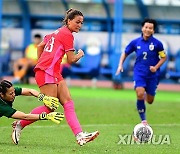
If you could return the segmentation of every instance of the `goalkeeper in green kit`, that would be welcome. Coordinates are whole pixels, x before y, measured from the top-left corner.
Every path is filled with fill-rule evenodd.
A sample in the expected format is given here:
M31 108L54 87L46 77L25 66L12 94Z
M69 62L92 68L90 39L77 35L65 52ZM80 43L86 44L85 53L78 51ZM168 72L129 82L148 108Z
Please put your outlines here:
M42 120L50 120L58 124L62 121L64 117L63 113L55 112L52 111L56 110L59 106L59 101L57 98L44 95L33 89L25 88L13 87L12 83L6 80L2 80L0 83L0 117L4 116L9 118L18 119L22 119L31 121ZM39 102L40 101L43 101L44 104L47 108L47 113L46 111L41 113L42 114L36 114L30 113L32 114L26 114L23 112L17 110L12 107L14 101L16 96L19 96L17 95L31 96L38 97ZM13 131L12 135L12 139L15 144L18 144L19 140L16 131ZM20 121L16 121L13 125L18 125L16 124Z

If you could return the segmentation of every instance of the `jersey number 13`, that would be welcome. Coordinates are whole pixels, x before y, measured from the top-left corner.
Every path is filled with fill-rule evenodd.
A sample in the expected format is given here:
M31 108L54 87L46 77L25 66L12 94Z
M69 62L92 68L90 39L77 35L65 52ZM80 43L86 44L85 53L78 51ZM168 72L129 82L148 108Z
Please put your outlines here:
M48 42L45 47L44 50L44 51L48 52L52 52L54 44L55 38L53 36Z

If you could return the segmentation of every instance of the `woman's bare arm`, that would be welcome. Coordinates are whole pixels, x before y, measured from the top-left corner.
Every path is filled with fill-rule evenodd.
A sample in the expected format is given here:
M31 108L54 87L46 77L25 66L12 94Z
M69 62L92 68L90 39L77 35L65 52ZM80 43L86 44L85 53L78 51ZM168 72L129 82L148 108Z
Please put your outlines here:
M22 93L21 94L25 96L31 96L38 97L39 93L37 90L26 88L22 88Z
M16 119L30 120L39 120L39 114L25 114L25 113L20 111L16 111L11 117L11 118Z
M69 51L65 54L67 54L67 60L69 64L75 63L81 58L84 56L84 52L80 49L80 51L79 49L77 54L74 53L74 51Z
M43 51L46 44L46 43L42 41L39 45L38 43L37 50L37 55L38 59L39 59Z

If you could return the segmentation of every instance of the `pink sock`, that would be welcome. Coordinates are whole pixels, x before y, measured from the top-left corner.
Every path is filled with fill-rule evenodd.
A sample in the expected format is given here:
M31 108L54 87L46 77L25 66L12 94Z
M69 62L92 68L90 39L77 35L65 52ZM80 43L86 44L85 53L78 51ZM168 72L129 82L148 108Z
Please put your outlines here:
M36 108L35 108L30 112L33 114L41 114L43 112L50 113L51 111L48 107L44 106L40 106ZM32 123L36 121L37 120L33 121L25 120L20 120L20 123L23 128Z
M74 102L72 100L70 101L66 103L65 103L63 107L64 107L64 112L67 122L74 134L75 135L76 135L81 132L82 132L82 129L76 115L74 106Z

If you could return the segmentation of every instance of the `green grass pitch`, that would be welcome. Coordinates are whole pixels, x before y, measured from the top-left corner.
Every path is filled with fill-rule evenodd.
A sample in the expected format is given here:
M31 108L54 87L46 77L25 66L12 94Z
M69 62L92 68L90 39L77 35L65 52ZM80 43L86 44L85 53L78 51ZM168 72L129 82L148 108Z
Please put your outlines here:
M147 109L147 118L149 123L152 127L155 135L169 135L170 144L118 144L120 140L119 135L128 135L132 134L133 129L136 124L140 122L135 103L136 101L135 92L131 90L95 89L87 88L81 88L71 87L70 89L72 97L74 101L77 115L84 131L92 131L99 130L100 134L98 138L82 147L77 144L73 135L65 120L59 125L57 125L50 121L39 121L25 128L22 133L19 145L14 145L11 140L11 131L12 133L11 124L14 119L8 119L4 117L0 119L0 153L4 154L9 153L19 154L34 153L40 154L73 153L102 154L106 153L110 154L121 153L125 153L129 154L136 153L150 153L159 154L157 153L167 154L171 153L174 154L179 153L180 149L180 96L179 92L170 92L158 91L153 105L146 105ZM37 98L20 96L15 99L14 107L19 110L28 113L35 107L43 104L35 99ZM36 85L22 85L22 87L28 87L38 89ZM61 106L58 111L63 111Z

